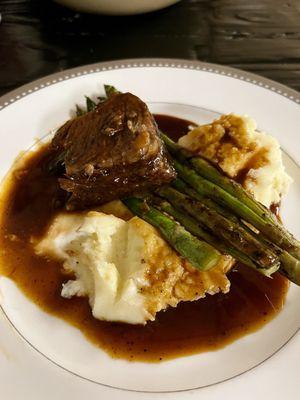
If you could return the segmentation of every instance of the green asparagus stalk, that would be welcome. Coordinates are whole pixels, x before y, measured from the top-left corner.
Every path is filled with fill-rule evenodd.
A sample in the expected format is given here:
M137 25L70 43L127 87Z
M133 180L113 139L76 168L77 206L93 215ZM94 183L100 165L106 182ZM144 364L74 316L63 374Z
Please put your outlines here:
M179 160L179 161L184 162L188 161L193 155L188 151L185 149L181 147L176 143L169 137L167 135L160 131L161 136L167 148L171 155L172 155Z
M213 235L203 228L195 219L191 217L186 213L174 208L169 202L158 197L155 197L154 200L155 204L163 211L171 216L176 220L182 224L185 228L187 230L195 236L206 241L206 242L210 244L224 254L228 254L237 260L250 267L260 272L266 276L270 277L274 270L273 268L268 269L259 267L261 266L254 262L247 256L243 253L231 246L219 240Z
M299 259L300 253L300 242L296 240L291 233L287 231L270 210L262 204L255 200L253 196L248 192L239 184L225 175L203 158L199 157L192 157L190 162L198 173L205 178L216 184L233 196L237 198L250 209L266 221L266 223L272 225L270 237L272 237L272 230L276 236L280 236L284 248L294 253Z
M210 199L203 197L185 183L185 182L178 178L172 182L172 186L179 191L188 195L191 197L204 202L204 204L213 209L226 218L238 224L251 235L257 238L265 248L270 248L277 254L280 261L280 271L292 281L300 286L300 262L286 251L281 249L265 239L261 234L256 235L254 231L247 226L228 210L221 207ZM221 251L229 254L233 257L247 265L264 273L260 267L240 252L233 252L229 247L229 246L222 243L220 248L219 242L214 243L208 238L203 237L203 239ZM200 235L189 229L189 228L185 223L188 217L190 220L188 226L194 220L185 214L174 210L178 213L177 217L170 212L168 213L174 216L186 229L197 236Z
M280 262L280 272L284 275L291 281L300 286L300 261L298 260L286 251L281 249L273 243L267 240L259 233L258 236L259 240L271 249L278 255Z
M271 276L274 271L273 269L267 270L260 267L260 265L254 262L247 256L233 247L220 241L206 230L205 231L197 221L186 213L174 208L171 204L164 200L159 198L155 198L156 203L162 211L166 212L178 221L190 232L194 235L204 240L223 253L228 254L240 262L253 268L267 276ZM269 247L277 254L280 261L280 272L284 275L291 281L300 286L300 262L286 251L281 249L269 242L259 235L257 237L264 247ZM255 233L248 228L248 233L255 235ZM247 230L247 227L241 223L243 228ZM183 190L184 186L179 186ZM181 181L177 179L176 181Z
M76 116L78 117L83 115L87 112L84 110L76 104Z
M220 259L221 256L219 252L207 243L195 237L182 226L152 206L149 206L146 202L138 198L132 197L123 200L124 204L135 214L157 228L163 236L178 253L192 264L196 268L203 271L207 270L215 266Z
M97 104L97 103L93 101L90 97L86 96L85 95L86 103L86 107L85 109L80 107L77 104L76 107L76 116L78 117L83 115L87 113L88 112L92 111L96 108ZM104 85L104 86L106 97L98 97L99 102L106 100L109 97L113 94L116 93L120 93L116 88L110 85Z
M261 233L257 237L261 244L264 248L269 247L277 254L280 261L280 272L286 276L293 282L300 285L300 261L294 256L298 254L298 249L299 244L293 236L288 232L284 228L274 217L272 213L262 205L254 200L240 185L221 174L218 170L205 160L203 160L202 167L205 166L209 167L210 176L208 173L203 177L209 178L214 174L227 183L227 186L221 185L224 189L231 188L232 190L229 194L236 195L236 188L239 193L243 195L242 200L249 199L251 203L257 205L258 208L252 207L252 211L260 209L259 217L267 216L267 223L275 226L275 231L279 233L279 238L282 234L286 240L278 240L277 243L286 243L286 248L291 251L293 255L270 242L273 238L271 232L268 236L272 238L268 241ZM209 193L202 191L198 192L192 188L179 178L171 183L175 187L180 191L185 193L194 198L205 202L206 205L232 221L239 223L250 235L254 235L253 231L239 220L236 215L229 211L227 207L222 207L211 199L206 197ZM190 158L190 154L184 150L179 148L180 147L168 138L165 141L169 150L174 156L175 152L178 160L185 162ZM250 264L243 253L233 255L227 245L227 253L248 265L262 271L261 268L257 268L258 264ZM213 245L221 251L223 250L206 237L206 241ZM189 230L183 221L179 219L181 215L173 216L177 219ZM201 157L197 157L192 160L198 160L202 161ZM214 180L214 183L220 183L220 181ZM181 154L178 157L178 148ZM244 260L241 259L241 254L244 258ZM197 236L195 232L190 231ZM181 214L186 217L184 213ZM249 204L246 200L248 206Z
M203 158L199 157L192 157L189 161L197 172L202 176L212 182L219 186L225 190L233 196L237 198L253 211L257 214L262 217L267 221L272 224L279 224L275 217L273 213L262 204L256 201L251 194L246 191L242 186L222 173L210 163Z
M241 224L244 228L247 228L240 220L231 212L209 198L202 195L197 192L191 187L185 183L185 182L178 178L177 178L173 181L172 182L172 186L176 189L182 193L184 193L193 198L200 201L207 206L227 218L234 222Z
M209 198L205 197L206 196L201 195L183 181L178 178L172 181L172 186L179 191L186 194L191 197L195 199L199 200L207 206L231 221L236 223L245 229L249 234L254 235L255 233L253 230L229 210L221 206ZM268 247L267 243L265 247ZM259 241L263 242L262 240Z
M300 286L300 261L298 260L286 251L282 251L282 252L279 257L281 262L280 272L284 275L291 281Z
M291 236L282 226L271 224L262 217L249 208L237 198L233 196L218 186L199 175L192 169L174 159L174 165L180 177L194 188L201 195L209 197L222 206L230 209L235 214L249 223L257 229L273 243L285 250L298 259L300 258L300 245L296 247L296 239L293 238L293 245L289 239Z
M294 257L285 250L280 249L280 248L264 238L261 234L257 234L257 238L264 247L273 249L273 251L277 254L280 261L280 272L286 276L290 280L300 286L300 261ZM253 231L228 210L220 206L210 199L206 198L198 193L183 181L178 178L172 182L172 186L181 192L188 194L188 195L205 203L209 207L220 213L220 214L234 222L239 223L250 235L256 235ZM258 265L251 265L246 258L243 262L239 254L234 255L228 248L226 252L240 261L259 270ZM207 239L204 239L222 251L215 243L215 245ZM185 227L185 228L189 230L187 226L179 219L178 219Z
M188 152L180 147L164 134L162 134L163 139L170 153L178 160L176 164L180 171L179 175L195 189L199 194L211 197L222 206L228 207L230 209L241 218L250 223L272 241L295 257L300 261L300 243L285 229L268 209L258 202L240 185L224 175L208 162L200 157L194 157ZM198 173L194 171L183 164L185 162L190 162Z
M87 112L93 111L96 107L97 105L90 97L86 96L85 95L86 99L86 106Z
M273 273L275 271L279 268L280 264L279 260L275 253L268 249L242 227L234 222L229 220L216 212L215 210L211 209L201 202L193 199L185 195L170 187L164 187L158 190L158 194L166 199L175 207L188 213L203 225L208 228L223 241L246 255L263 268L269 269L270 267Z
M114 86L105 84L104 87L107 98L109 98L111 95L115 94L120 93Z

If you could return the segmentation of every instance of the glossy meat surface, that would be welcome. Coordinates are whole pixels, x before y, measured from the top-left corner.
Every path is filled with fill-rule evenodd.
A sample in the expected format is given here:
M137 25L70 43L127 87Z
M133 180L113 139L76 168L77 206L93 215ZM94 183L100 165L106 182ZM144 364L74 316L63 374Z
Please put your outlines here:
M170 163L153 117L145 104L137 97L129 93L116 94L98 105L95 110L69 121L59 129L52 141L52 147L57 155L62 159L65 167L65 174L58 179L63 189L71 193L68 203L69 208L83 208L104 203L111 200L167 183L175 177L175 171Z

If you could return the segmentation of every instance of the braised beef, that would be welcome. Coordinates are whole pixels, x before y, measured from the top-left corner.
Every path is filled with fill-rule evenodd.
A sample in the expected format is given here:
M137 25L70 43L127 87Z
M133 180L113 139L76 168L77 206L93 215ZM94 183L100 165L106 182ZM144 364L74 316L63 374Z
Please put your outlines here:
M68 203L68 208L83 208L100 204L169 182L175 177L176 173L171 164L161 139L155 122L145 103L135 96L129 93L112 95L108 100L99 104L95 110L77 118L70 120L59 129L52 141L52 147L57 157L64 166L64 170L59 179L60 186L65 190L71 193Z

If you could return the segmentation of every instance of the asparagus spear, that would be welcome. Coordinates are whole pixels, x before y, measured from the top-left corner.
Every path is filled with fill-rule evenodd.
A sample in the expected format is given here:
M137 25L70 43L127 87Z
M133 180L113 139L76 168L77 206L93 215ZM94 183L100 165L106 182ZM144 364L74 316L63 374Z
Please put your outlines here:
M261 268L260 265L254 262L247 256L233 247L218 240L211 234L202 228L196 220L187 214L176 209L168 202L159 198L155 198L155 201L159 208L173 217L178 221L190 232L197 237L203 239L223 253L228 254L235 258L237 260L257 270L267 276L271 276L274 271L273 269L268 270ZM258 240L266 246L274 250L280 261L280 272L286 276L291 281L300 286L300 262L286 251L279 248L273 244L267 241L260 235L258 235ZM250 234L254 235L254 232L248 228ZM248 227L242 225L245 230Z
M192 169L174 159L174 165L180 177L188 183L200 194L209 197L222 206L230 209L235 214L249 223L256 228L273 243L292 254L295 258L300 259L300 244L296 246L297 241L281 226L273 224L271 224L262 217L249 208L237 198L233 196L218 186L199 175ZM292 237L293 244L291 241L290 237Z
M236 223L246 230L249 234L253 235L256 233L251 228L242 221L239 218L226 208L222 207L211 199L201 195L183 181L178 178L172 181L172 186L179 191L186 194L191 197L200 201L223 216L231 221ZM268 244L264 241L260 239L263 244L264 242L267 248Z
M277 255L280 261L280 271L293 282L300 285L300 262L286 251L281 249L277 246L268 241L260 234L257 234L257 238L265 248L271 248ZM199 200L225 217L236 223L240 224L242 228L246 230L251 235L255 235L252 229L251 229L241 221L237 217L227 210L221 207L210 199L203 197L190 187L182 180L177 178L172 182L172 186L181 192L188 194L189 196ZM219 242L213 242L209 236L204 237L202 238L222 252L230 254L231 256L247 265L264 273L262 269L249 258L242 253ZM195 233L194 227L199 227L195 221L187 215L174 209L167 201L168 206L167 208L165 203L162 209L167 212L180 222L184 227L196 236L200 236L200 232ZM204 231L206 235L208 234ZM271 272L268 276L272 274Z
M177 178L173 181L172 182L172 186L176 189L182 193L184 193L191 197L200 201L207 206L227 218L234 222L241 224L244 228L247 228L247 230L251 230L245 226L238 218L227 209L226 209L215 202L209 198L202 195L196 191L179 178Z
M211 268L216 265L220 258L220 253L209 244L196 238L182 226L155 208L149 205L141 199L133 197L122 200L128 208L135 214L157 228L165 239L166 239L177 252L187 260L196 268L203 271Z
M300 261L298 260L286 251L284 249L280 255L279 257L281 262L280 272L286 276L289 280L300 286Z
M300 286L300 261L292 255L286 251L275 245L268 240L260 233L257 237L260 242L266 247L271 248L277 254L280 261L280 272L284 274L290 280ZM240 224L249 234L253 235L255 233L227 209L221 207L210 199L206 198L202 195L197 192L190 187L183 181L177 178L172 184L178 190L185 193L194 198L202 201L211 208L215 210L230 220ZM204 160L205 164L202 165L207 165L210 167L223 177L218 170L213 167L208 163ZM236 187L240 186L233 181L229 180ZM236 259L240 260L238 253L235 257ZM256 203L264 209L266 208L259 203ZM234 257L234 255L228 251L226 251L230 254ZM243 262L248 265L247 260ZM243 187L241 191L244 191ZM174 143L175 147L177 145ZM248 195L246 191L246 196ZM224 178L228 179L227 177Z
M258 236L259 240L274 251L278 255L280 262L280 272L284 275L291 281L300 286L300 261L298 260L286 251L281 249L277 246L266 239L259 233Z
M205 178L216 184L238 199L258 215L263 218L266 222L272 226L271 230L277 235L279 234L282 238L281 240L285 248L293 252L299 259L300 253L300 242L295 239L291 233L287 231L270 210L262 204L255 200L253 196L249 193L239 184L225 175L203 158L199 157L192 157L190 162L198 173Z
M177 165L181 171L181 177L197 190L198 193L206 195L213 198L217 202L223 206L227 207L235 213L258 229L273 242L274 242L280 247L288 251L296 258L300 261L300 243L279 223L271 212L256 200L240 185L227 177L220 172L208 162L200 157L194 157L188 152L180 147L164 134L162 134L163 139L168 149L172 155L182 162L190 162L200 175L196 174L195 172L179 162Z
M263 268L267 269L272 268L272 272L276 271L280 265L279 260L275 253L271 251L262 244L239 225L234 222L227 219L201 202L193 199L185 195L170 187L164 187L158 190L159 195L167 199L174 207L187 212L203 225L209 228L217 236L226 243L248 256L252 260Z
M86 101L86 109L84 109L76 105L76 115L77 117L86 114L86 113L95 109L97 105L97 103L93 101L90 97L86 96L85 95ZM101 102L105 100L113 94L116 93L120 93L114 86L108 85L104 85L104 86L106 97L98 97L99 102Z
M118 93L120 93L114 86L110 85L104 85L105 92L108 99L111 95Z
M84 110L76 104L76 116L78 117L85 114L87 112Z
M96 108L97 104L90 98L91 97L85 96L86 98L86 106L87 112L92 111Z
M86 101L86 108L82 108L76 104L76 108L75 112L77 117L81 116L85 114L90 111L94 110L97 105L90 97L86 96L85 95Z
M252 261L248 256L231 246L219 240L214 236L206 230L204 230L200 224L196 220L185 213L176 209L168 202L158 197L154 197L154 202L160 209L168 214L183 225L187 230L195 236L199 238L204 240L220 251L221 253L230 255L238 261L253 268L257 270L266 276L270 277L272 273L275 272L273 268L268 269L259 267L260 265Z

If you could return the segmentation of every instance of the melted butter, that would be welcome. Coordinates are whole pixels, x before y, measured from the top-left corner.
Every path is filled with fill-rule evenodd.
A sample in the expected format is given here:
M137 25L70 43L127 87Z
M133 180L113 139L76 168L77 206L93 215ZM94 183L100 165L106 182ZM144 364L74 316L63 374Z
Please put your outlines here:
M157 319L144 326L138 326L100 321L93 319L87 299L81 298L64 299L60 295L62 284L69 279L63 272L61 263L38 256L34 253L31 242L32 237L41 237L54 217L62 207L65 194L59 189L56 179L48 175L41 167L50 154L46 145L25 161L21 170L11 174L3 190L0 206L1 213L0 230L0 270L1 274L12 279L25 294L29 298L47 312L60 318L81 330L90 341L107 352L113 357L152 362L218 349L239 338L258 329L272 319L282 309L288 288L288 280L279 274L275 274L273 279L269 279L242 265L237 266L229 275L231 289L229 293L210 296L195 302L186 302L158 314ZM167 116L156 116L159 127L175 139L186 132L190 122Z

